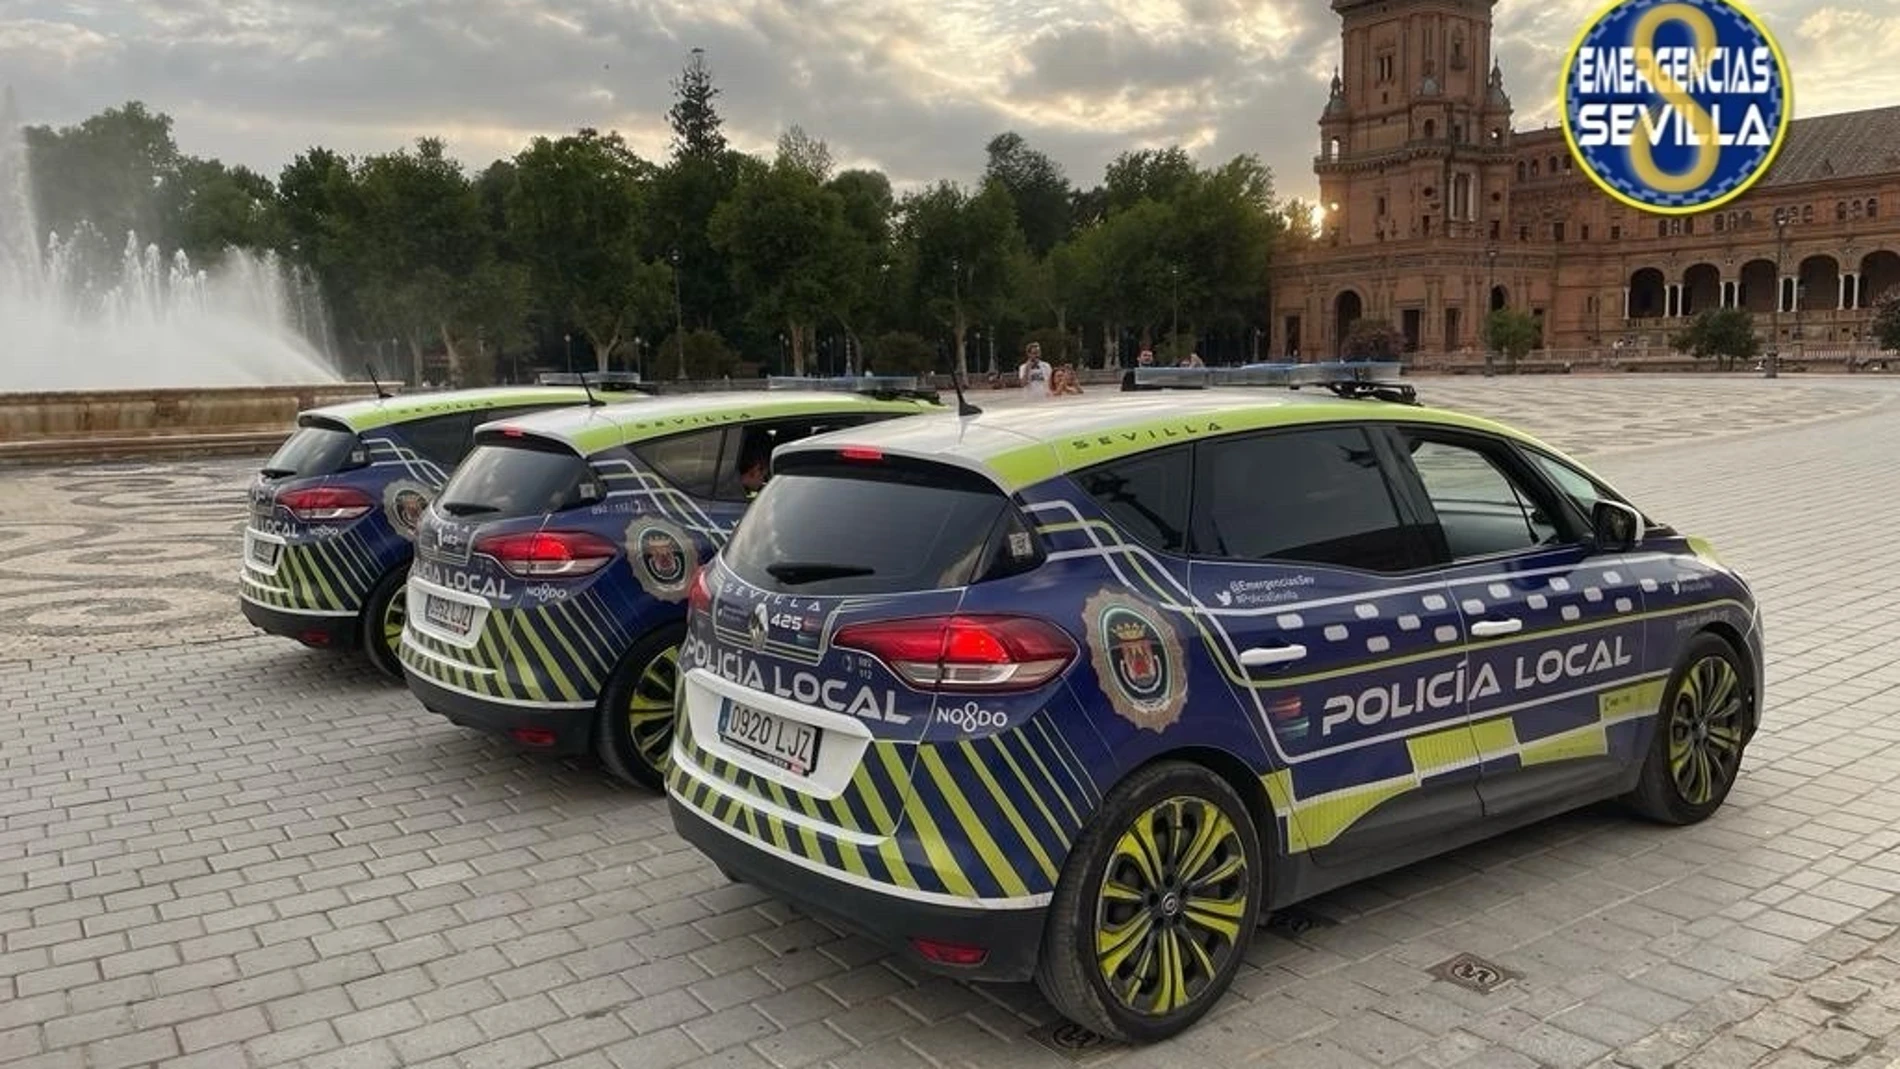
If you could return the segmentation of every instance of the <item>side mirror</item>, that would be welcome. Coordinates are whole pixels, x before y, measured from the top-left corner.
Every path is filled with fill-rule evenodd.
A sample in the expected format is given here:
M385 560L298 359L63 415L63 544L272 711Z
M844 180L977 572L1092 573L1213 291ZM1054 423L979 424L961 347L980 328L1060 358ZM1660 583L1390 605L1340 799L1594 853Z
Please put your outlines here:
M1610 552L1625 552L1639 545L1646 534L1645 521L1638 511L1624 503L1608 500L1599 500L1594 504L1592 517L1594 538L1598 549Z

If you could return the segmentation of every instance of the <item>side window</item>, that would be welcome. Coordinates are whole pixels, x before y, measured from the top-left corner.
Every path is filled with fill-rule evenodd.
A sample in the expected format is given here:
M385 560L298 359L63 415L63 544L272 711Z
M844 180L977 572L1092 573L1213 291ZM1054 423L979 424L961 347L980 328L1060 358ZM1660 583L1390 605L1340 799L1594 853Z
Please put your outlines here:
M736 502L748 501L761 489L769 477L771 455L779 446L814 435L860 425L868 421L861 413L836 413L748 424L734 431L738 445L722 461L712 497L718 500Z
M1450 558L1455 561L1521 551L1564 541L1555 519L1533 493L1508 474L1508 467L1490 451L1470 442L1452 442L1404 431L1414 468L1445 537Z
M472 413L457 413L419 420L402 425L399 430L411 449L448 470L460 464L472 448L472 429L475 421Z
M1189 447L1177 446L1102 465L1077 473L1076 480L1128 538L1153 549L1177 553L1186 551L1193 455Z
M674 435L646 442L634 447L634 453L676 488L688 494L699 497L711 497L718 478L720 457L729 436L734 433L726 427Z
M1430 563L1417 532L1405 524L1370 437L1359 427L1325 427L1200 443L1196 450L1190 549L1195 555L1249 561L1303 562L1380 571L1403 571Z
M1624 498L1571 466L1549 455L1529 449L1521 450L1554 485L1578 507L1586 523L1590 518L1598 500L1608 500L1628 504ZM1645 524L1654 528L1655 522L1645 515Z

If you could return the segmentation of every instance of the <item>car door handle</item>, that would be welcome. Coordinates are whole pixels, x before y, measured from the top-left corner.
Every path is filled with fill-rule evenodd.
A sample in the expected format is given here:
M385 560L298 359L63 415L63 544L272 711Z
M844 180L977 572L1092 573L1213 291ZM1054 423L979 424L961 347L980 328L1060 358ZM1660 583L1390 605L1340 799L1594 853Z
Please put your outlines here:
M1516 618L1502 620L1483 620L1473 623L1470 628L1472 634L1477 637L1489 637L1510 634L1520 631L1523 627L1523 620Z
M1304 658L1307 652L1305 645L1294 644L1281 646L1248 648L1240 653L1240 663L1245 667L1260 667L1288 663Z

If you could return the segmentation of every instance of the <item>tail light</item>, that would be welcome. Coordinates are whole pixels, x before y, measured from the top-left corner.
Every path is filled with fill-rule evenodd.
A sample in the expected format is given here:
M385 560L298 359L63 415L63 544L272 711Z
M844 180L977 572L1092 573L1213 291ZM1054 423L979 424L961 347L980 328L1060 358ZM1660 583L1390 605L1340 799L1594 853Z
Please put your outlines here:
M877 656L911 685L924 690L1001 692L1033 689L1060 675L1077 656L1077 647L1065 631L1040 619L1010 616L937 616L852 625L840 630L833 643Z
M531 533L492 536L476 541L474 551L491 557L510 573L523 578L573 578L592 574L611 562L618 553L618 547L603 538L584 532L543 531Z
M375 505L374 500L362 491L347 487L317 487L283 492L276 497L278 504L289 511L296 520L308 523L353 520L367 514Z
M689 590L689 613L695 614L710 611L712 598L706 567L697 568Z

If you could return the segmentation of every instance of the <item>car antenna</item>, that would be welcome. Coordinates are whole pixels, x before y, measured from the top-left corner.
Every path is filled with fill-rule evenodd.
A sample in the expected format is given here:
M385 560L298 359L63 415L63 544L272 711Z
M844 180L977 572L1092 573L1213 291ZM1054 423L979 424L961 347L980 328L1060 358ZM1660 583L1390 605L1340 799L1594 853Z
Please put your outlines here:
M579 382L587 396L589 407L600 407L606 404L593 394L588 379L587 373L583 371L578 373Z
M366 360L365 367L379 399L389 399L392 395L385 390L378 379L372 361Z
M983 410L966 400L960 376L954 369L951 374L953 385L958 403L958 417L967 417L981 414Z

